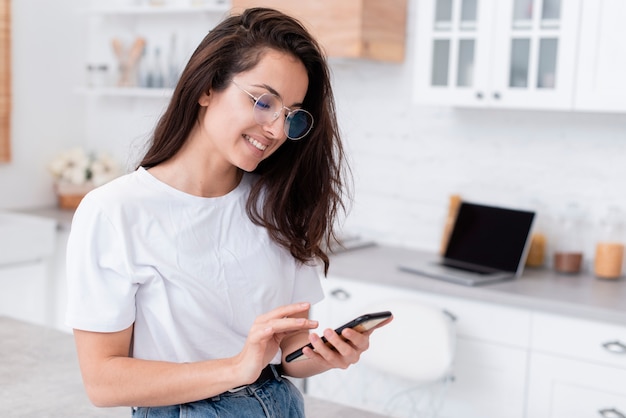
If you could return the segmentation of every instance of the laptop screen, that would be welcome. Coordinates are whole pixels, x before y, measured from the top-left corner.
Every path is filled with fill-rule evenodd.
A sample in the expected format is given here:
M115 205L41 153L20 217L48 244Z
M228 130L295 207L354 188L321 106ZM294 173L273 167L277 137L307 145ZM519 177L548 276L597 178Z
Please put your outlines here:
M534 217L534 212L481 205L467 202L461 202L453 229L450 236L444 256L444 263L459 267L465 265L486 267L490 269L512 272L516 272L521 265Z

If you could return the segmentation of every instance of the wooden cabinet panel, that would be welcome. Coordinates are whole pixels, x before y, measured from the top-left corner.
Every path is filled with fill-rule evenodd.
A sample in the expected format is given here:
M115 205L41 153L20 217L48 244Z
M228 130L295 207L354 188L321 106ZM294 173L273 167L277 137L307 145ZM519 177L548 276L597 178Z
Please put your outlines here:
M10 161L10 157L11 109L11 14L10 0L1 0L0 3L0 162L6 162Z
M298 18L311 32L324 48L328 56L337 57L367 58L376 60L402 62L404 58L407 5L407 0L340 0L303 0L299 1L285 0L232 0L233 11L238 12L250 7L272 7Z

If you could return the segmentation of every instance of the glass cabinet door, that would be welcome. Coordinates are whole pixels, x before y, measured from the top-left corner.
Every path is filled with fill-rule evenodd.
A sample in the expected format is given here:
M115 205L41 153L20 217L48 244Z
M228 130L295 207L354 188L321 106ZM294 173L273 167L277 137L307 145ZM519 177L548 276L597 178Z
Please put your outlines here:
M430 103L455 104L469 104L482 98L481 84L486 75L489 50L488 39L491 28L491 20L489 16L493 8L489 4L492 0L428 0L419 2L418 19L418 28L420 32L417 37L418 47L416 77L422 85L416 89L417 101L426 101Z
M533 85L537 88L555 88L556 82L556 65L558 52L561 0L514 0L511 24L512 37L511 44L509 87L516 88L528 88ZM530 70L531 60L531 50L536 50L536 74L532 74ZM541 4L541 9L537 8L537 4Z
M432 86L445 87L449 86L462 87L472 87L474 83L473 76L473 70L475 62L475 48L476 38L475 34L477 22L477 4L479 0L436 0L432 25L433 29L432 48L432 61L430 82Z
M494 63L498 72L492 94L494 98L511 107L544 107L568 109L572 105L573 95L574 68L579 6L580 0L511 0L498 2L500 9L496 17L496 31L499 35L494 38Z

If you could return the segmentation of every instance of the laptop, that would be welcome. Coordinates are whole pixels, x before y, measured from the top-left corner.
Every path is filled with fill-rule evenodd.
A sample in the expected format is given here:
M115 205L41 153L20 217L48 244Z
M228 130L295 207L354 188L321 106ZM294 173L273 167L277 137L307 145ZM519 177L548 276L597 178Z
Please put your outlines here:
M535 213L530 211L503 208L466 202L461 202L444 254L439 260L414 260L403 263L399 266L400 270L468 286L473 286L513 279L522 274L530 241L530 235Z

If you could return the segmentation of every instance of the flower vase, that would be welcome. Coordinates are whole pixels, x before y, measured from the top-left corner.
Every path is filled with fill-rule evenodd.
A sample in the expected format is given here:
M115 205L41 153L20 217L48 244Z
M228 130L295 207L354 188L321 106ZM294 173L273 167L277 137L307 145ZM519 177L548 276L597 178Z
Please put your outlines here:
M94 185L91 183L77 184L79 185L63 182L59 182L55 184L55 190L58 200L58 204L61 209L71 210L75 210L88 192L94 189Z

